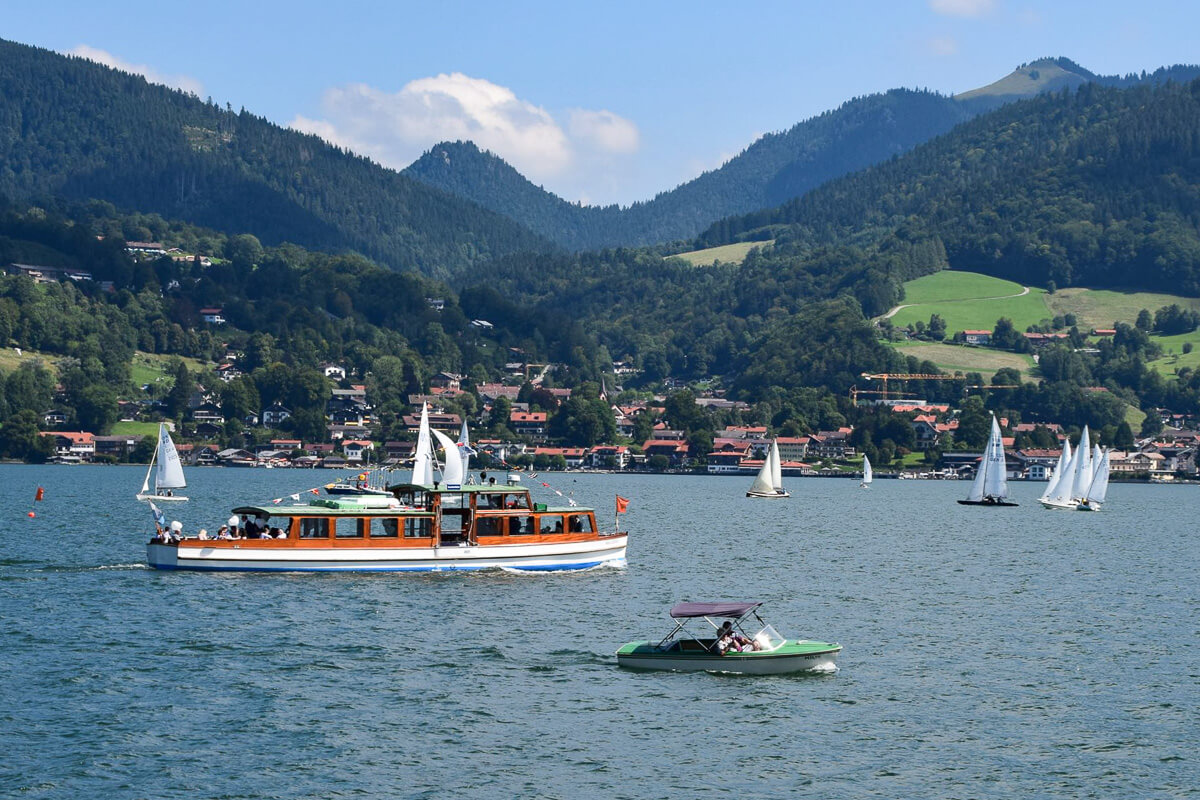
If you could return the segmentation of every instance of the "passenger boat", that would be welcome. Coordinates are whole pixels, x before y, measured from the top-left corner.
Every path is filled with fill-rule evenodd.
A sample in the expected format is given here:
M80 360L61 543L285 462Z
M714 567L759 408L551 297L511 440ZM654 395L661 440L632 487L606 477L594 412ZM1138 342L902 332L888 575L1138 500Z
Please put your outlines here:
M433 571L502 568L520 570L574 570L625 563L627 534L598 532L594 509L577 506L553 507L533 502L528 490L521 485L479 484L454 487L404 484L390 487L390 496L366 495L317 498L307 504L247 506L232 509L235 515L254 518L260 528L277 532L282 538L219 540L189 537L176 541L152 540L147 546L148 563L153 568L177 570L300 571Z
M756 610L763 604L757 602L684 602L673 607L669 614L676 625L661 641L635 641L622 645L616 652L618 666L632 669L686 671L713 671L750 674L776 674L807 671L832 671L836 669L835 660L842 649L841 644L808 640L787 640L761 618ZM713 620L727 619L739 638L750 643L743 649L728 645L731 637L722 636L722 626ZM686 626L696 620L703 620L709 627L693 634ZM751 636L747 630L756 630Z

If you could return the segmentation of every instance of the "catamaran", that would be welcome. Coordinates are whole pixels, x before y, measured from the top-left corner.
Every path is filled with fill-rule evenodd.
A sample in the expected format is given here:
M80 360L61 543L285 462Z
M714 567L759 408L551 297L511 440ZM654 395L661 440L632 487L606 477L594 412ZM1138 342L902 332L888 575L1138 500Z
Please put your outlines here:
M860 488L869 489L873 479L873 472L868 458L865 453L863 456L862 473L862 479L860 484Z
M1007 471L1006 462L1000 429L994 413L992 419L991 433L985 450L981 457L972 486L967 498L956 502L965 505L1016 506L1019 504L1008 500Z
M747 497L771 499L788 498L790 494L782 486L781 462L778 447L777 440L773 440L762 466L750 488L746 493Z
M757 610L762 604L758 602L683 602L669 610L674 629L659 641L635 641L624 644L616 652L618 665L625 668L649 670L706 671L751 674L777 674L806 671L836 671L836 659L842 648L840 644L820 641L786 639L760 617ZM687 623L703 619L709 627L696 634L687 629ZM713 619L729 619L729 624L718 625ZM757 624L747 630L752 617Z
M136 496L137 500L165 501L186 501L188 497L176 494L173 490L185 488L186 484L179 456L165 424L160 423L157 444L146 474L141 490ZM154 488L151 493L150 486L152 471L154 475Z

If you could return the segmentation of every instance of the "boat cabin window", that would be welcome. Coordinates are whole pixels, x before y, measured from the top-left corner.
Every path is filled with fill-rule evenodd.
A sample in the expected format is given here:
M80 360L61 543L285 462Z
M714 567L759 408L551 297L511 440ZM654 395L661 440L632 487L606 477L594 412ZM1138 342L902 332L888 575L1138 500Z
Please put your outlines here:
M509 535L514 536L532 535L536 533L533 516L522 516L508 517L509 530L508 531Z
M593 531L590 516L585 514L577 514L568 516L568 531L580 533L592 533Z
M505 503L505 496L500 493L481 493L477 495L476 504L477 508L482 509L499 509L504 507Z
M539 532L543 534L556 533L562 533L564 529L563 526L563 517L560 515L541 515L539 522Z
M364 519L364 521L369 527L369 536L372 538L391 538L399 536L399 522L398 518L378 517Z
M525 495L521 494L511 493L504 496L504 507L510 509L527 509L529 508Z
M271 538L281 538L278 533L282 532L286 537L290 538L292 525L292 517L269 517L266 522L266 530L269 534Z
M329 518L317 517L315 518L301 518L300 534L300 538L305 539L320 539L329 537Z
M423 490L412 489L395 492L396 496L400 503L406 507L426 509L430 508L430 495Z
M407 538L429 538L432 534L432 519L427 517L410 517L404 519L404 536Z
M363 531L357 518L342 517L333 519L335 533L335 537L340 539L351 538L363 538Z
M476 522L476 536L500 536L504 535L507 518L503 517L492 517L480 516Z

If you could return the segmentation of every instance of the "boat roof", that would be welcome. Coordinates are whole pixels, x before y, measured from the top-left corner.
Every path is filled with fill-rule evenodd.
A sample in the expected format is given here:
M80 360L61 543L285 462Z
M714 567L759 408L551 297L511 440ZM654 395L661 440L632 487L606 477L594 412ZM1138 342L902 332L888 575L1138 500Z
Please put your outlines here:
M670 610L670 615L673 619L707 617L727 617L736 619L741 617L761 606L762 602L743 601L739 602L683 602L676 605Z

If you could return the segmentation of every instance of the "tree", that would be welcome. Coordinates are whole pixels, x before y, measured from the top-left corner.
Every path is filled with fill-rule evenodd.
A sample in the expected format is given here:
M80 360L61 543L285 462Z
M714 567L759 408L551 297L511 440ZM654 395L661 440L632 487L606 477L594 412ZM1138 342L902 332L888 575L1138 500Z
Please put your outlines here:
M42 436L38 429L38 415L29 409L22 409L8 419L0 429L0 456L21 459L39 463L47 461L54 453L53 437Z
M938 314L932 314L930 318L927 330L928 337L934 341L940 342L944 340L946 335L946 324L943 318Z
M165 401L168 415L173 418L179 418L186 410L193 391L195 387L194 382L183 360L177 360L174 369L174 382Z
M1153 329L1154 321L1149 310L1143 309L1138 312L1135 324L1138 329L1148 332Z
M986 413L982 399L973 395L963 402L958 427L955 438L959 445L972 449L980 449L985 445L990 434L990 416Z

